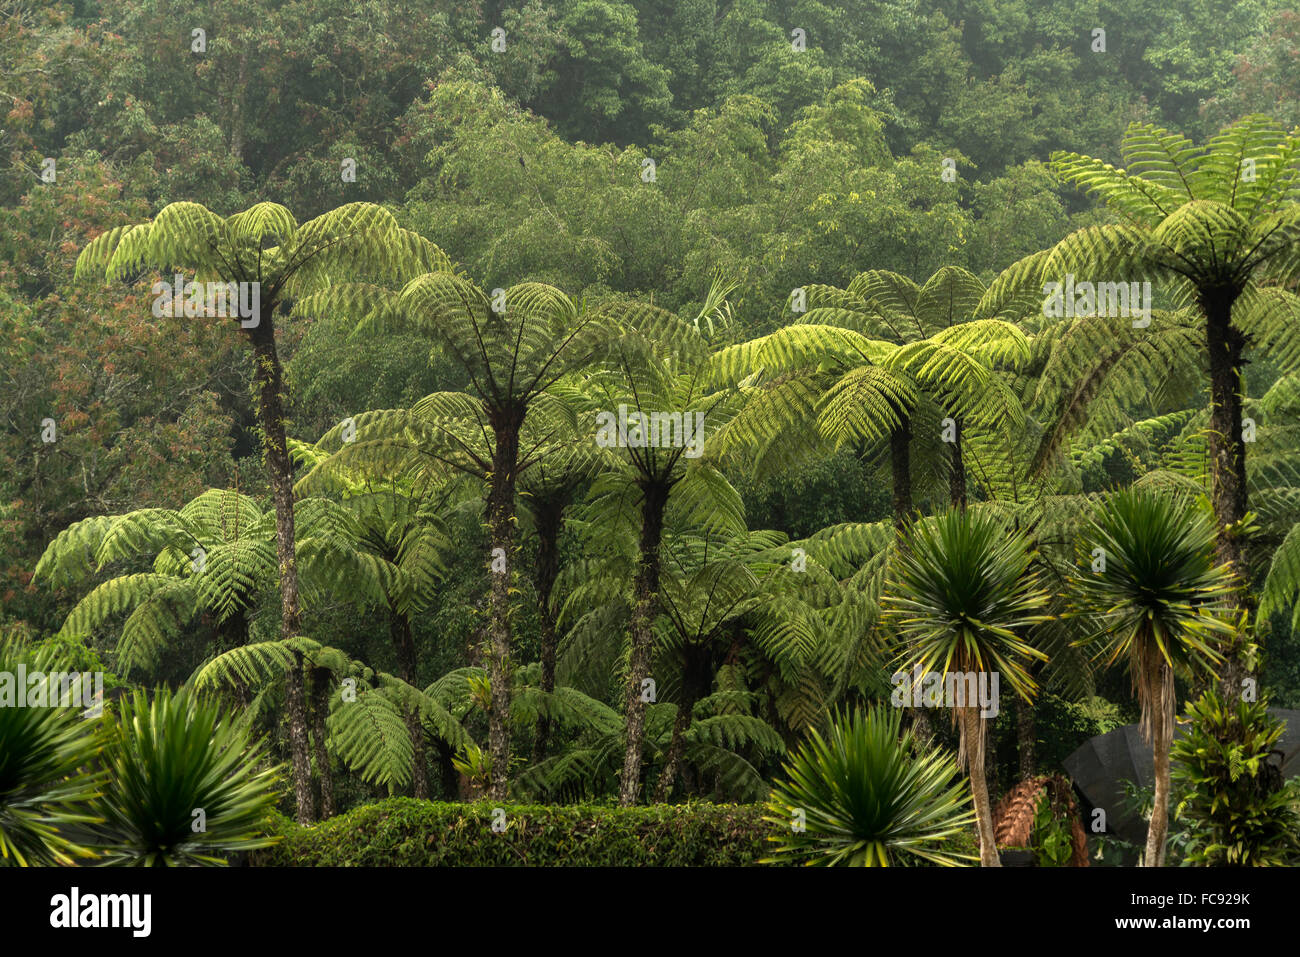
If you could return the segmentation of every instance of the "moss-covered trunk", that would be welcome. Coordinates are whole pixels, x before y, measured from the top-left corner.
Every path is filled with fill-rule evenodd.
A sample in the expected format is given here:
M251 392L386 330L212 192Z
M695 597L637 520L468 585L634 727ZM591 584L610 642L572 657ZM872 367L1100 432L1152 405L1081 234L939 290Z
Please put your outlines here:
M653 622L660 575L659 547L662 537L664 513L669 495L668 483L647 480L642 486L642 524L640 536L639 563L634 588L634 603L631 632L632 644L628 681L625 694L626 740L625 757L620 782L619 802L621 806L629 806L636 803L640 785L646 704L642 691L643 681L649 677L653 642Z
M257 413L262 433L263 452L272 492L276 523L276 538L281 599L281 639L286 640L297 636L301 629L293 506L293 466L287 447L285 416L286 399L283 372L278 357L272 320L275 302L265 303L257 325L247 330L254 352L255 375L258 389ZM306 825L315 819L310 779L310 765L302 654L295 652L287 676L286 705L288 715L293 784L298 822Z
M519 448L519 434L524 418L524 408L508 407L488 413L495 439L487 503L487 512L491 551L488 564L490 577L489 602L489 673L491 685L491 707L489 715L489 749L492 766L488 798L501 802L507 795L510 753L510 731L511 629L509 599L517 535L515 504Z

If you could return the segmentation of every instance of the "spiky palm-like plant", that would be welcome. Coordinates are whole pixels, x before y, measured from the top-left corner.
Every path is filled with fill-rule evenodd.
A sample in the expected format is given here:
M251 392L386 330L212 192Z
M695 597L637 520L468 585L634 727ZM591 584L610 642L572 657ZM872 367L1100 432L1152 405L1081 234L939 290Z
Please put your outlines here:
M795 859L811 866L887 866L912 861L949 866L964 864L963 856L944 845L971 824L970 796L952 754L939 750L917 752L911 732L901 733L901 714L896 710L877 705L865 713L833 714L825 737L815 729L783 769L788 779L774 785L764 819L775 826L769 839L778 845L772 860Z
M151 222L117 227L92 240L77 258L77 277L94 273L113 279L135 278L143 269L190 270L199 283L249 283L258 290L258 314L239 315L239 309L226 309L252 348L257 389L256 409L275 508L282 637L288 640L299 633L300 619L293 504L293 468L288 449L285 425L286 393L275 333L275 313L283 304L340 278L403 281L431 271L450 269L450 261L437 246L415 233L400 227L390 211L372 204L352 202L299 225L286 207L263 202L225 219L198 203L180 202L167 205ZM289 673L288 697L295 795L300 823L313 818L308 751L306 705L300 660ZM207 298L188 314L212 315Z
M1133 123L1121 143L1127 169L1117 169L1097 159L1073 153L1053 153L1052 166L1059 176L1098 196L1123 222L1084 228L1061 241L1043 262L1043 279L1057 279L1076 271L1112 282L1161 281L1176 304L1196 314L1209 372L1210 400L1209 443L1217 555L1245 579L1243 524L1248 507L1242 376L1245 350L1252 344L1273 353L1287 371L1294 371L1300 358L1293 329L1300 314L1300 298L1287 289L1300 273L1300 131L1286 132L1265 116L1251 115L1233 123L1200 147L1180 135L1146 124ZM1222 676L1228 693L1239 694L1241 661L1230 653ZM1238 607L1250 607L1243 590Z
M103 743L96 722L87 722L77 707L17 707L10 701L0 703L0 866L49 866L74 864L78 858L93 857L94 851L87 847L79 833L99 819L89 807L104 783L104 774L93 765ZM0 674L9 679L11 695L19 663L25 665L29 676L39 671L45 675L47 701L60 687L49 673L63 670L49 651L29 651L8 640L0 644Z
M964 511L955 509L917 523L894 554L885 588L886 624L895 628L899 644L898 665L904 673L918 667L927 682L937 675L947 688L950 674L962 688L965 676L994 674L1027 702L1037 689L1026 663L1047 657L1018 634L1047 618L1041 613L1050 598L1030 571L1031 554L1027 541L990 511L976 508ZM969 769L980 838L982 866L999 866L984 767L986 717L979 706L964 696L948 702L960 732L961 750Z
M218 705L184 689L176 694L159 689L151 700L143 690L120 700L104 757L109 774L107 786L94 806L104 821L102 829L108 863L141 866L224 865L230 853L269 846L273 841L264 831L278 796L279 767L267 766L260 742L250 742L246 730L222 714Z
M1175 715L1175 673L1210 672L1219 658L1213 644L1232 630L1224 615L1236 584L1230 565L1214 563L1215 526L1211 514L1197 501L1141 489L1117 492L1104 503L1086 535L1084 567L1091 567L1093 554L1104 560L1098 571L1079 574L1079 612L1091 615L1097 627L1077 644L1096 647L1096 656L1109 665L1122 661L1129 672L1140 704L1142 732L1152 746L1155 766L1155 793L1143 865L1164 865L1170 785L1170 757Z

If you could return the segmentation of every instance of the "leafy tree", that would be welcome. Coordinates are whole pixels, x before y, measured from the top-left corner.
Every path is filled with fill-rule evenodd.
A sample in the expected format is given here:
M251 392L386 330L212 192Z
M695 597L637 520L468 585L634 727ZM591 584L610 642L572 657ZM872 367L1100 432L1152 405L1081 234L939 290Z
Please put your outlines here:
M427 397L413 412L426 417L414 443L381 443L380 454L413 467L480 476L487 482L486 511L492 554L484 566L491 570L489 655L492 692L490 748L493 764L491 797L502 800L506 793L510 743L508 731L511 633L509 592L517 550L516 494L521 469L533 462L555 429L540 421L527 449L520 446L526 420L532 410L535 420L547 414L547 405L539 397L573 369L582 367L607 335L607 323L595 309L582 312L557 288L528 282L488 295L467 280L453 274L432 272L414 279L397 294L372 286L339 285L299 306L303 312L337 310L361 322L366 329L405 328L425 334L462 369L470 382L469 394L442 393Z
M639 512L638 549L631 618L631 645L624 699L628 735L618 798L624 807L635 803L640 786L646 698L642 682L649 680L661 569L660 546L670 501L690 512L702 526L733 532L744 531L743 506L737 494L708 457L713 438L721 432L736 410L736 393L728 388L714 393L707 389L707 343L694 327L653 306L632 304L609 308L625 332L606 347L602 365L591 372L587 389L599 407L593 439L604 452L604 470L591 491L614 516L630 508Z
M636 7L624 0L573 0L557 9L563 54L553 68L554 81L538 103L541 110L559 118L559 125L570 138L596 142L613 141L626 144L639 131L668 115L671 97L668 87L668 71L645 57L638 29Z
M949 444L948 482L951 505L964 507L967 500L967 469L963 446L963 425L982 428L983 451L1001 444L1001 437L1024 423L1017 398L1000 377L985 371L997 364L1014 366L1029 357L1028 339L1015 323L1016 300L1004 303L989 300L987 288L976 276L958 267L943 267L921 286L904 276L878 269L859 274L845 291L815 285L808 290L811 308L805 320L850 327L876 338L906 346L890 366L906 374L937 403L945 419L943 441ZM979 463L989 485L1003 476L989 475L994 463L986 461ZM908 453L900 444L893 451L906 458ZM981 447L975 446L977 461Z
M1244 353L1249 344L1276 351L1289 363L1294 361L1293 320L1300 312L1300 300L1280 286L1300 276L1296 240L1300 233L1300 205L1294 201L1294 184L1300 173L1300 136L1285 133L1265 117L1256 115L1236 121L1199 148L1186 138L1146 124L1132 124L1122 143L1127 170L1119 170L1097 159L1072 153L1053 154L1053 168L1061 177L1097 195L1123 222L1083 228L1062 240L1043 263L1043 276L1060 279L1073 272L1111 282L1166 280L1174 303L1197 311L1209 370L1210 402L1209 444L1218 556L1244 578L1247 507L1246 444L1242 423ZM1240 662L1235 653L1229 657L1224 675L1225 687L1240 688ZM1250 607L1243 593L1239 606Z

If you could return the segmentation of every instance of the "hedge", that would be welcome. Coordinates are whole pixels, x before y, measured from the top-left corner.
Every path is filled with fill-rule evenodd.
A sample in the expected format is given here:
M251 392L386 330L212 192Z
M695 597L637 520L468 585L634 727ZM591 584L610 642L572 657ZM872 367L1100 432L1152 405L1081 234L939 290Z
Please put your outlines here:
M283 838L276 846L251 854L250 864L262 866L753 866L772 849L765 838L770 826L763 822L761 805L717 805L702 803L624 808L583 805L505 805L504 832L492 831L494 804L438 803L405 798L394 798L363 806L314 826L302 827L280 816L272 829Z

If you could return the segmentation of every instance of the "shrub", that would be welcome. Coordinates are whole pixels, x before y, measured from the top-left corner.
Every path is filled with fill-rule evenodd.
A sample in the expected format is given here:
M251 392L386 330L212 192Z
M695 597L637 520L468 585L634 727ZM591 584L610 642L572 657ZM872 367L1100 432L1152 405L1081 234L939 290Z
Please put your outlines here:
M1300 816L1295 788L1286 785L1278 768L1268 763L1269 756L1284 731L1283 722L1269 715L1265 701L1225 703L1217 691L1209 690L1188 708L1191 724L1185 736L1173 744L1174 778L1183 792L1175 813L1186 832L1185 862L1208 866L1262 866L1295 864L1300 858Z
M251 854L250 863L262 866L752 866L762 856L767 829L759 806L694 804L637 807L504 805L504 832L493 832L493 803L455 804L393 798L361 807L317 825L303 827L277 816L274 832L283 839L276 846Z

